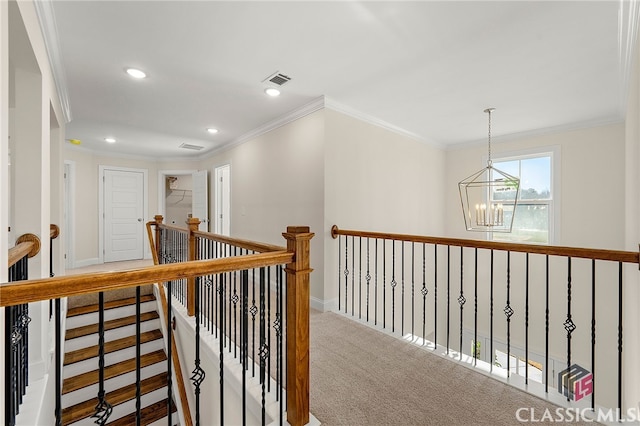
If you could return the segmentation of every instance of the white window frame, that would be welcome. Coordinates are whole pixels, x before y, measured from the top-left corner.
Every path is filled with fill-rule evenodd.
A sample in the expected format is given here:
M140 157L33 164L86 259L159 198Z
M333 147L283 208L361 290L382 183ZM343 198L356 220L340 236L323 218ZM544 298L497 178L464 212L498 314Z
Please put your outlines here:
M561 160L561 151L560 146L546 146L542 147L497 153L492 156L492 162L494 163L543 157L550 157L551 199L547 201L527 200L525 204L532 204L549 205L549 236L547 245L556 245L560 239L560 213L561 187L560 182L561 174L560 170ZM487 239L493 242L493 232L487 232ZM538 243L531 243L523 242L526 244L540 244ZM517 203L520 204L520 198ZM485 157L485 164L487 159Z

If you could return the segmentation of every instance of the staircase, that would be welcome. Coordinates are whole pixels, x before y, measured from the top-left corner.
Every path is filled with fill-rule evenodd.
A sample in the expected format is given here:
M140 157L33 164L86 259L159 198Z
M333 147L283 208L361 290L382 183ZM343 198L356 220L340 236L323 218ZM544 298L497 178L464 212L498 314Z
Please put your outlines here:
M98 304L70 308L67 314L63 374L62 403L62 425L94 425L95 418L91 418L95 409L99 387L98 354ZM105 302L105 361L104 376L105 400L114 407L109 419L107 425L136 425L136 336L135 297ZM155 297L151 294L141 296L141 425L167 424L167 362ZM178 424L178 417L172 400L172 424Z

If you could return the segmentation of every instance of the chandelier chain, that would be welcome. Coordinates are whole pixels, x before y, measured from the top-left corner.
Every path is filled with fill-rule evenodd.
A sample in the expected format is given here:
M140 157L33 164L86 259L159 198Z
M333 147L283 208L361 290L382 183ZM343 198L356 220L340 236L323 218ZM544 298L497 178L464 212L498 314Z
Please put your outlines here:
M484 111L489 114L488 115L488 159L487 163L490 167L492 166L491 153L491 115L495 108L488 108Z

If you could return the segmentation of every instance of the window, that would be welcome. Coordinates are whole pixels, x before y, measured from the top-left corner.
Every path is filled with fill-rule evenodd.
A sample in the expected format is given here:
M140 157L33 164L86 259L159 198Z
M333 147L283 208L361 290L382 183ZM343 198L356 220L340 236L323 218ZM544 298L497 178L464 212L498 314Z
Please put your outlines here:
M498 158L493 161L494 167L520 179L520 186L514 221L511 233L490 233L490 239L497 241L505 241L522 243L549 244L553 242L553 232L555 219L553 206L555 195L553 178L554 158L553 151L533 154ZM491 202L499 203L499 193L490 194ZM509 213L505 211L505 216Z

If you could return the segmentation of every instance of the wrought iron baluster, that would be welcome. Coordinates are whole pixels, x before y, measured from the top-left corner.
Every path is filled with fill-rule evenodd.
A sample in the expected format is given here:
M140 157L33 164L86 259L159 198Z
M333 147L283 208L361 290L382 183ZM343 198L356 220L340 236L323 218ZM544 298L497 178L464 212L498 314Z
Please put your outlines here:
M247 393L247 381L248 359L247 355L248 351L248 270L243 270L241 276L242 316L243 320L241 321L242 325L241 336L242 348L241 352L242 364L242 424L245 426L247 421L247 409L246 405Z
M342 274L341 263L341 252L342 254L341 242L342 240L340 236L338 236L338 282L337 280L338 286L338 311L341 311L341 278ZM345 239L347 238L345 235Z
M346 314L348 310L347 306L348 300L348 278L349 274L348 263L348 236L345 236L345 268L344 272L345 280L345 293L344 310L345 314Z
M98 402L94 409L94 413L91 417L96 419L94 423L101 425L105 424L112 412L113 408L105 399L104 376L105 357L104 346L104 292L99 292L99 331L98 338L99 358L98 363L99 381Z
M576 326L572 320L571 309L572 287L572 272L571 257L567 257L567 318L563 324L565 329L567 333L567 370L569 370L571 366L571 340L573 331L576 329ZM569 402L571 399L570 394L567 390L566 395Z
M477 338L478 330L478 250L476 247L474 250L475 261L474 262L474 331L473 350L474 366L477 365L477 360L478 342Z
M358 270L359 276L359 319L363 318L362 317L362 284L362 237L359 237L359 272Z
M237 304L239 300L239 297L237 293L237 274L233 272L233 294L231 299L233 303L233 323L234 327L233 332L233 341L237 343L237 316L238 318L237 311ZM237 358L237 351L238 345L234 343L234 358ZM233 247L233 251L235 257L237 254L237 247Z
M402 300L401 307L401 334L404 335L404 330L405 296L405 246L404 241L401 241L402 252L401 267L401 302Z
M397 284L395 277L395 240L392 240L392 279L391 283L392 293L392 332L396 331L395 330L395 288Z
M219 277L220 278L218 288L219 289L218 296L218 304L219 308L218 311L219 317L218 317L219 339L219 374L220 414L220 425L224 425L224 358L224 345L225 337L224 320L225 316L224 307L225 303L224 294L224 288L225 274L220 274Z
M623 263L619 261L618 299L619 304L618 309L618 412L621 413L622 411L622 367L623 369L622 361L623 339Z
M592 316L591 327L591 364L592 382L591 405L592 410L595 409L596 378L595 367L596 353L595 355L596 333L596 319L595 315L596 305L595 297L596 297L595 291L596 279L596 269L595 260L592 260L592 275L591 298L592 306L591 312Z
M201 291L201 277L195 277L195 294L194 307L195 329L195 352L194 369L190 378L194 385L195 401L195 422L196 426L200 425L200 401L201 385L204 380L206 375L201 366L200 351L200 325L202 321L201 314Z
M510 304L510 253L511 252L507 251L507 288L507 294L506 305L504 309L505 314L507 319L507 377L510 377L510 319L514 312Z
M255 360L256 343L255 340L256 316L258 309L256 305L256 290L255 267L252 271L252 304L250 310L252 317L252 360ZM255 362L252 362L252 377L255 377Z
M284 412L285 412L283 404L284 399L283 394L283 387L285 382L283 380L283 360L284 356L283 351L283 340L284 318L285 318L283 310L283 288L284 284L283 275L283 269L281 265L277 265L277 270L279 294L278 311L280 320L278 324L277 334L278 338L278 351L279 355L277 360L278 366L278 380L279 384L278 388L280 408L279 413L280 420L279 421L280 426L282 426L284 422Z
M172 281L168 281L167 304L167 322L166 320L167 335L167 405L168 424L172 426L172 367L172 331L173 333L172 324L172 288L173 286Z
M375 275L374 282L374 325L377 325L378 301L378 238L376 238L374 248L374 277Z
M61 328L61 311L60 300L59 298L54 301L55 317L55 377L56 407L55 416L56 418L55 422L56 426L62 426L62 356L61 339L62 335Z
M266 376L266 361L269 354L269 349L266 338L265 303L265 267L260 268L260 281L259 285L260 289L260 295L259 299L260 307L260 324L259 328L260 334L260 346L259 350L260 362L260 382L262 386L261 397L261 420L263 426L266 424L266 382L268 379Z
M526 253L525 278L525 384L528 384L529 372L529 253Z
M460 328L459 334L460 333L459 339L460 343L459 345L460 349L460 357L462 357L463 351L462 345L463 341L463 307L466 302L466 298L464 296L463 286L464 282L463 275L463 248L461 245L460 250L460 294L458 298L458 302L460 306L460 323L459 330Z
M366 243L366 259L367 267L365 279L366 279L366 321L369 322L369 309L370 287L370 283L371 279L370 270L370 257L369 238L367 238Z
M545 274L545 392L548 393L548 387L549 379L548 375L549 369L549 255L545 255L545 260L546 267Z
M355 302L355 236L352 236L352 271L353 271L351 275L352 280L351 299L352 316L356 315L355 314L354 304Z
M140 385L141 381L141 314L141 293L140 286L136 286L136 323L135 327L136 331L136 426L140 426L141 422L141 389Z
M426 246L424 242L422 245L423 258L422 265L422 274L423 284L422 288L421 293L423 297L423 320L422 318L423 326L423 334L422 332L423 345L427 344L426 343L426 296L428 292L426 285Z
M490 372L493 372L493 367L495 363L494 342L493 334L494 328L494 251L492 248L490 251L490 351L489 356L490 368Z
M437 348L437 333L438 329L437 324L438 312L437 308L438 304L437 305L438 273L437 274L438 268L437 251L438 247L436 243L434 246L434 349Z
M415 277L415 244L413 241L411 244L411 252L412 250L411 258L412 256L411 263L412 268L411 271L411 316L412 320L411 323L412 337L415 336Z
M386 243L387 239L383 239L383 254L382 258L383 274L383 301L382 305L383 309L383 329L387 328L386 327Z
M451 273L450 264L450 247L451 246L447 245L447 327L446 346L447 348L445 353L449 354L450 346L450 277Z
M267 299L266 308L266 329L267 347L270 349L272 347L271 342L271 293L270 289L271 275L271 266L268 265L266 275L266 284L265 282ZM269 349L268 354L266 362L267 370L267 378L271 377L271 352ZM267 391L270 392L270 387L271 381L268 378L267 382Z

